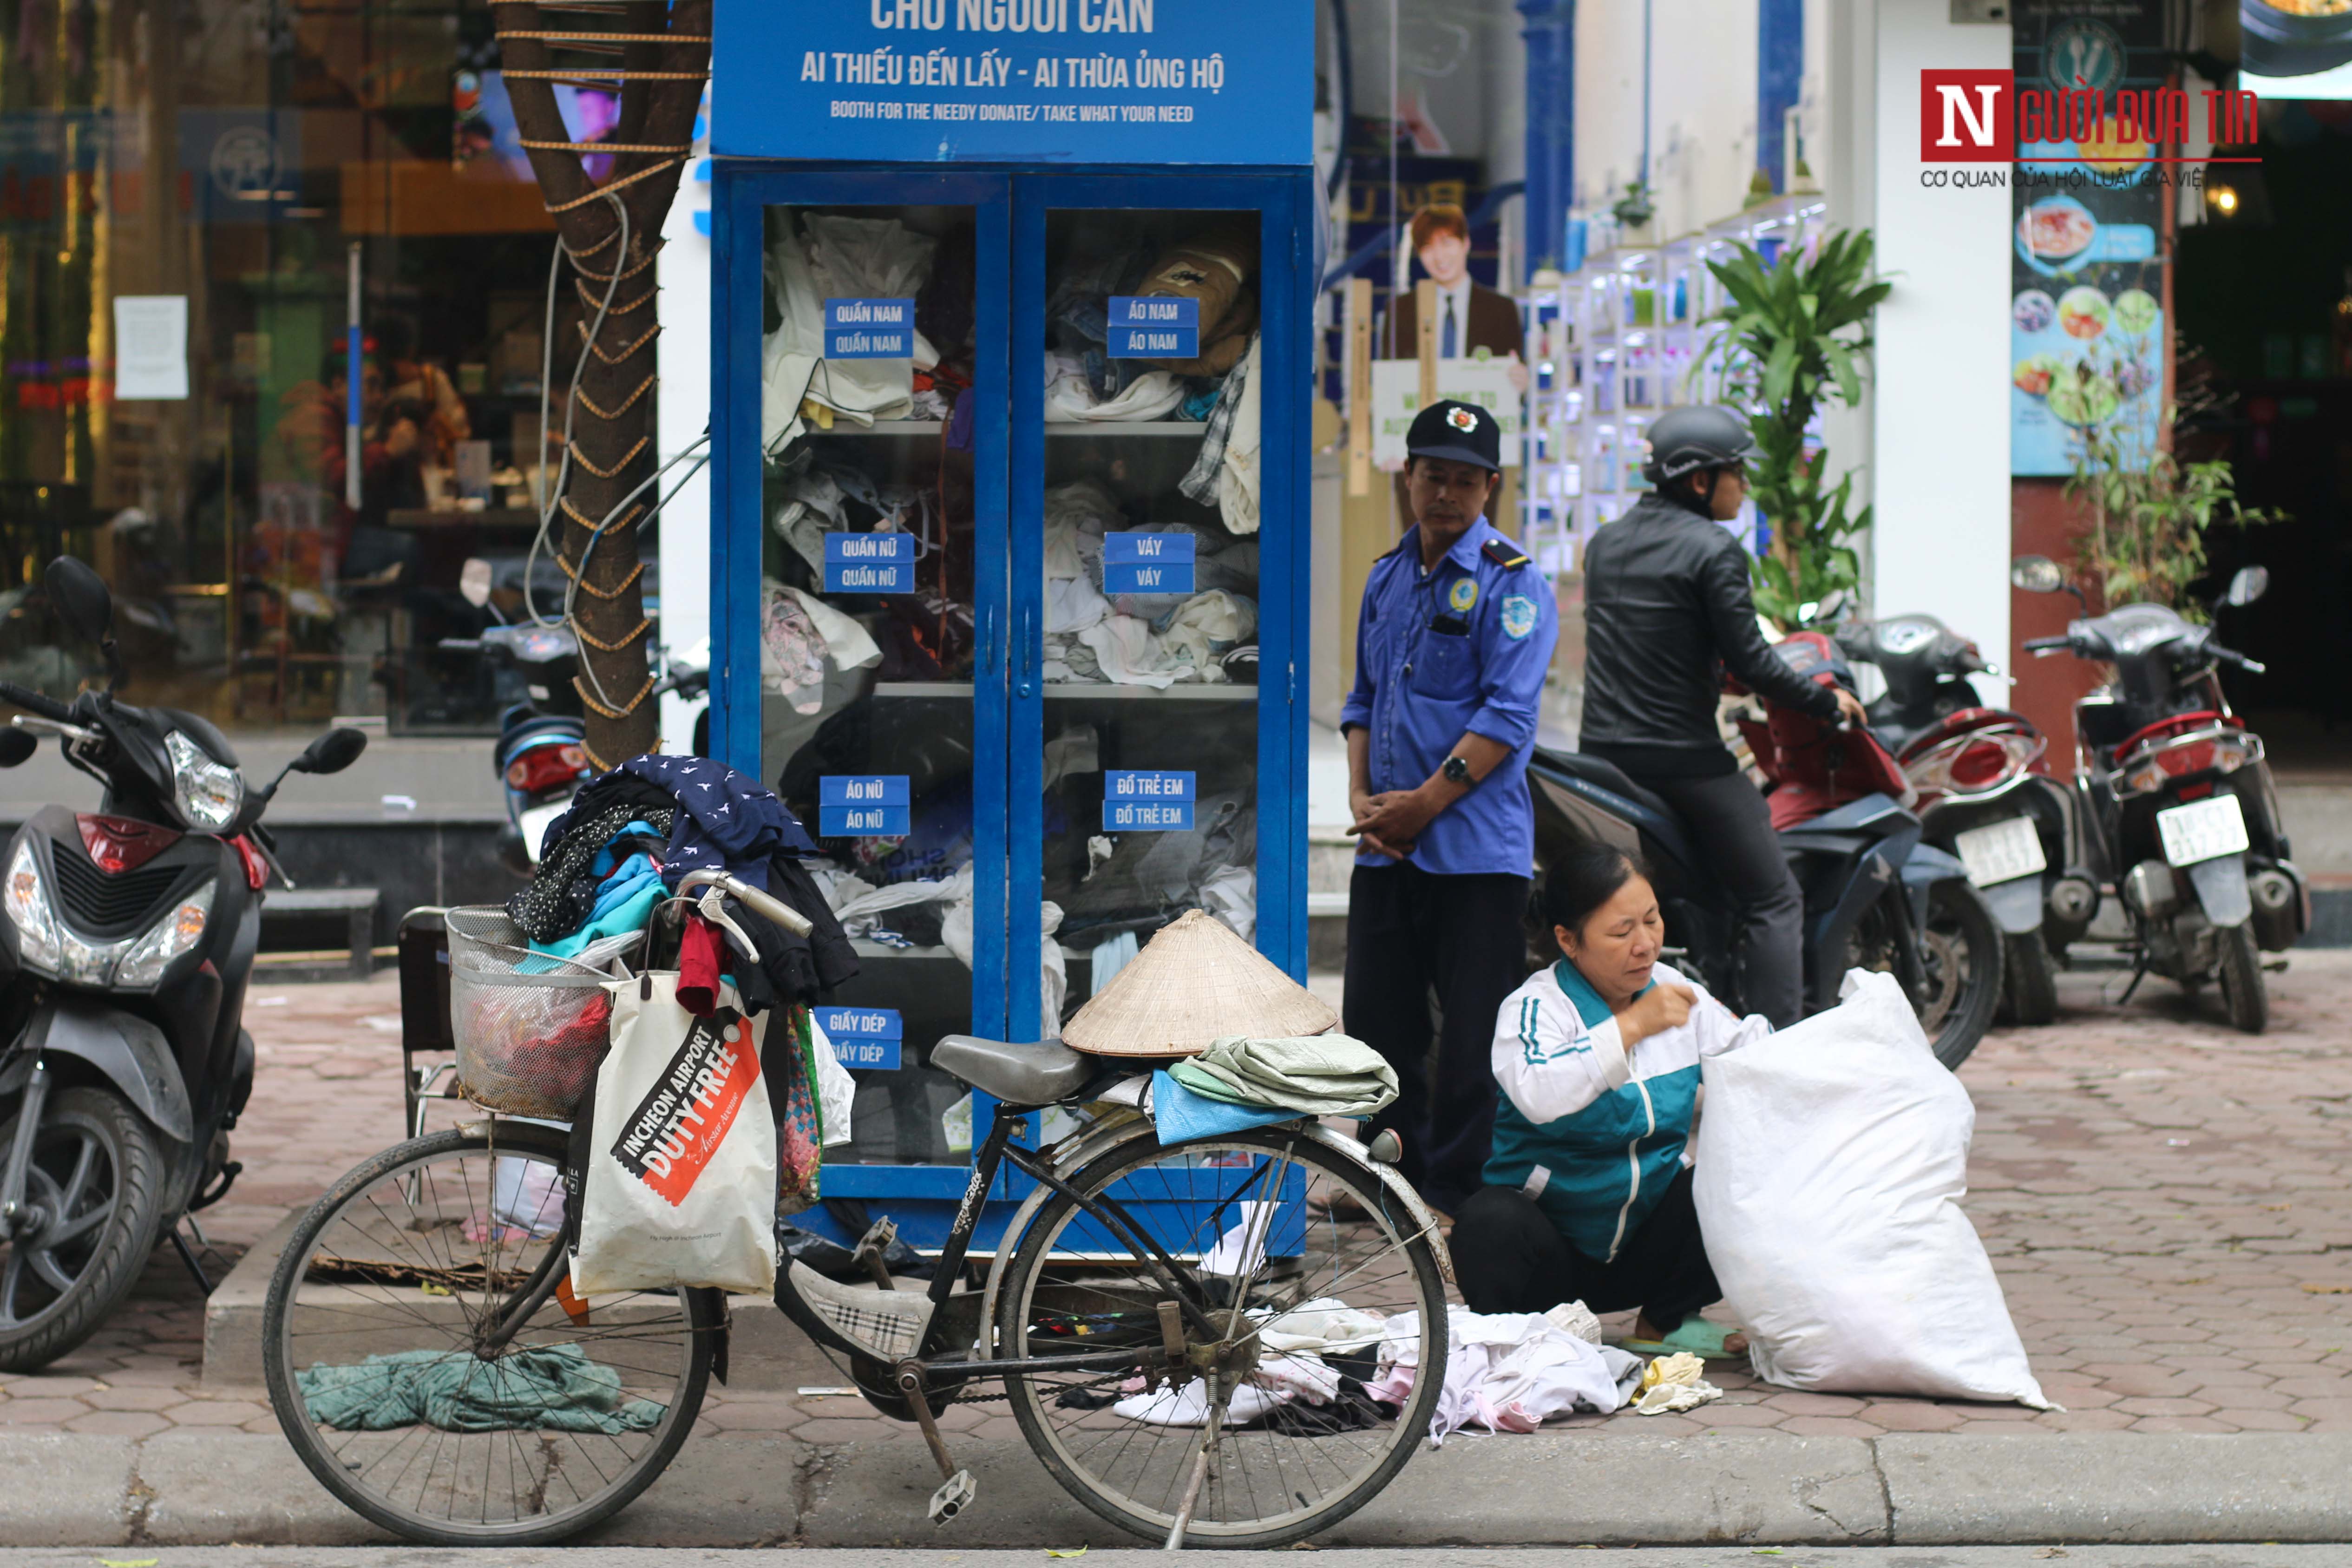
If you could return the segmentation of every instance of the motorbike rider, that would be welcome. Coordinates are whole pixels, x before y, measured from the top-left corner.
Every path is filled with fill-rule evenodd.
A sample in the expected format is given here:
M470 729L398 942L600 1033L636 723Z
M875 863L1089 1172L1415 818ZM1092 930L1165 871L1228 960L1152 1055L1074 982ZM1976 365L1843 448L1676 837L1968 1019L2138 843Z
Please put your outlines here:
M1735 953L1745 1006L1782 1028L1802 1016L1802 897L1786 861L1763 797L1740 773L1717 726L1717 700L1725 670L1766 700L1829 721L1866 721L1854 696L1803 679L1777 658L1757 626L1746 552L1729 529L1747 494L1745 465L1754 445L1744 418L1726 407L1696 406L1670 410L1653 423L1644 473L1654 488L1621 519L1599 530L1585 552L1586 681L1580 749L1611 763L1671 805L1686 823L1739 912Z

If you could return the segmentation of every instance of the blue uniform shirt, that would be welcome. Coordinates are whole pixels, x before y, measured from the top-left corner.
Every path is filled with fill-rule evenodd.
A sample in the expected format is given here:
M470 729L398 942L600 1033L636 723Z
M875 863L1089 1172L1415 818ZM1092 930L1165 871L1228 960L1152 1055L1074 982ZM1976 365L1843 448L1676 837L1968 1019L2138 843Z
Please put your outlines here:
M1363 727L1370 735L1370 782L1374 793L1417 788L1437 771L1465 731L1478 733L1512 749L1503 763L1423 830L1408 862L1434 874L1531 873L1533 856L1532 805L1524 773L1535 733L1539 696L1557 637L1557 608L1549 582L1507 537L1482 517L1452 546L1433 573L1422 571L1417 527L1375 563L1366 586L1360 621L1355 685L1342 710L1342 728ZM1384 856L1364 853L1356 863L1370 867L1397 864Z

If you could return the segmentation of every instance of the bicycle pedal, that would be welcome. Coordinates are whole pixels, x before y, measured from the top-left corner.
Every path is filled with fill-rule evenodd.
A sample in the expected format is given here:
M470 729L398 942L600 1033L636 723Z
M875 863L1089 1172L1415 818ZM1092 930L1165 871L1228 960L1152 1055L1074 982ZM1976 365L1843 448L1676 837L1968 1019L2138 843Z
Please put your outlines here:
M976 1499L976 1483L968 1470L960 1469L933 1493L929 1505L929 1517L934 1525L943 1525L952 1521Z

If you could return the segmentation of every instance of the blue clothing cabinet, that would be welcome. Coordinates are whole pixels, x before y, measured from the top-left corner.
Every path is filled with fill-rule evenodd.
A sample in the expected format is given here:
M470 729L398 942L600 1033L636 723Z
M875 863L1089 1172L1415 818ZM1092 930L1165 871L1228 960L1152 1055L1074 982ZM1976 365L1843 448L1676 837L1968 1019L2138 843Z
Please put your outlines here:
M1304 977L1308 408L1318 190L1307 157L1310 97L1307 30L1222 0L1108 8L1160 24L1156 52L1185 57L1188 89L1072 85L1060 54L1101 58L1095 39L925 35L922 85L857 82L889 70L875 20L923 19L923 8L720 2L713 95L712 748L780 793L820 839L824 877L862 954L835 1032L859 1086L850 1146L828 1152L821 1205L798 1223L846 1242L884 1212L920 1247L944 1237L993 1108L926 1064L941 1034L1046 1037L1151 931L1187 906L1227 914L1279 965ZM991 1246L1010 1202L992 1202L976 1247ZM1057 10L1067 26L1107 13L1083 3ZM1021 1197L1027 1179L1009 1172L998 1200ZM1011 62L969 66L984 43Z

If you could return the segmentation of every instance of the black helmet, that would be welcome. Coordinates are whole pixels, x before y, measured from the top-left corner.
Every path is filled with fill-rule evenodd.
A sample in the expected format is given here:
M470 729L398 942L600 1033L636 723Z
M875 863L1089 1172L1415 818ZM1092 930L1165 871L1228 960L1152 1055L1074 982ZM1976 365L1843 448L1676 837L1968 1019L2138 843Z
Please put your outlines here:
M1755 445L1746 419L1729 408L1711 405L1673 408L1658 417L1648 430L1650 455L1643 467L1643 475L1654 485L1662 485L1696 470L1741 464L1752 455Z

